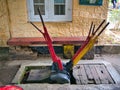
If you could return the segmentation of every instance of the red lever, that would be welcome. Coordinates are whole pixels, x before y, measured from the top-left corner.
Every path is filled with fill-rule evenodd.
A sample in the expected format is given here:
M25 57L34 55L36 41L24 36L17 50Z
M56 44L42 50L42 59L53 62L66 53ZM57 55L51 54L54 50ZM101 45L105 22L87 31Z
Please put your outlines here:
M49 35L46 27L43 20L42 16L40 12L40 9L38 9L38 12L43 26L44 32L43 32L36 26L31 22L32 25L41 33L42 33L47 43L48 48L51 56L54 63L57 63L59 70L63 70L63 66L61 60L60 59L56 54L53 47L52 42L52 41Z

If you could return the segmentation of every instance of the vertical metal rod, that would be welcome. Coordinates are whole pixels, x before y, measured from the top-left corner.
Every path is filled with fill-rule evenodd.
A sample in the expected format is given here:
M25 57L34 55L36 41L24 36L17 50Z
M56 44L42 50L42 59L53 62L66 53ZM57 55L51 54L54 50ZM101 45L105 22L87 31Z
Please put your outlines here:
M94 34L95 26L94 24L92 31L92 35L96 35Z
M89 37L91 33L93 25L93 23L92 21L90 28L88 36Z
M93 34L95 35L97 31L98 31L105 21L104 19L98 27Z
M45 27L45 25L41 14L40 9L41 8L38 8L38 12L42 23L43 27Z

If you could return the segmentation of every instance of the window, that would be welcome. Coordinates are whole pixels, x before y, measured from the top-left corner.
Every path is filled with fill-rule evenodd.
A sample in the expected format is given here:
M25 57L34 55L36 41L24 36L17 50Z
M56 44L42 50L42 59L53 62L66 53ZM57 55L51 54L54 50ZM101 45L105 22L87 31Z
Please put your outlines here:
M40 6L41 12L42 13L40 14L45 15L45 4L44 0L34 0L34 15L38 15L38 11L37 10Z
M101 6L103 2L103 0L79 0L80 5L92 5L97 6Z
M29 21L40 21L40 20L37 9L39 8L37 7L40 7L41 13L43 17L44 21L50 22L53 21L57 21L55 22L62 21L72 21L72 0L27 0L28 12Z
M65 0L54 0L54 15L65 15Z

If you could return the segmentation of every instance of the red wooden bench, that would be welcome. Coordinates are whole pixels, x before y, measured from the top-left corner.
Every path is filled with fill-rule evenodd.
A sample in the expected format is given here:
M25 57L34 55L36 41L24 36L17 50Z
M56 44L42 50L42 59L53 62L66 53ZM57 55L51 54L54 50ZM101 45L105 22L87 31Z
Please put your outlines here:
M7 43L9 46L34 46L32 47L36 46L34 47L39 46L46 46L47 45L45 39L42 37L13 37L15 38L10 38ZM86 37L53 37L52 40L53 46L57 46L55 45L60 46L64 47L62 46L67 45L70 46L68 45L78 46L78 47L83 43L85 42ZM95 56L91 54L91 56L90 54L88 58L88 55L85 56L85 59L90 58L93 59L94 57ZM64 53L64 57L70 58L67 56L68 55ZM76 49L75 50L76 52Z
M46 44L46 42L44 38L42 37L13 37L15 38L10 38L7 43L8 45L13 46L26 46L35 45ZM53 37L52 40L53 42L51 43L56 44L63 44L61 45L66 44L83 44L81 43L85 42L86 37Z

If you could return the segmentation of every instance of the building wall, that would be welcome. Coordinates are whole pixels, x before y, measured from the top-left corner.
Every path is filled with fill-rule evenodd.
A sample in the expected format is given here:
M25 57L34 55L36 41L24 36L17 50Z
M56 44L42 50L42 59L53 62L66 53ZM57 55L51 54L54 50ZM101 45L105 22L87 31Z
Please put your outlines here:
M87 6L79 5L79 0L73 0L73 12L72 10L73 15L72 22L47 22L45 23L48 30L48 31L52 37L73 37L82 36L86 36L90 27L92 20L97 26L102 20L107 18L107 14L108 0L103 0L103 6ZM28 18L27 9L27 5L26 0L0 0L0 46L5 46L7 45L6 42L9 38L11 32L11 37L42 37L42 35L29 23ZM42 30L42 26L40 22L35 22L36 26L37 24ZM1 22L2 21L4 22Z
M10 31L9 26L9 22L8 11L8 7L5 5L7 5L6 0L0 0L0 47L6 47L7 46L6 42L10 37L10 36L9 29Z

